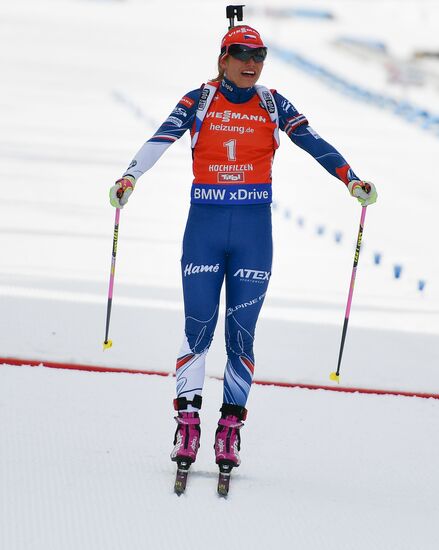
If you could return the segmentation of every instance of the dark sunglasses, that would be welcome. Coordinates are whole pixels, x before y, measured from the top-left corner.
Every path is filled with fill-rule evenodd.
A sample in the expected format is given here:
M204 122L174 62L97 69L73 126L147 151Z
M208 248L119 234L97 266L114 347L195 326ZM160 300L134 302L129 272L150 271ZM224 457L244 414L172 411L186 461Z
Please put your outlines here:
M251 48L245 45L237 44L232 44L227 48L226 52L234 58L246 62L252 58L257 63L263 62L267 55L267 48L265 47Z

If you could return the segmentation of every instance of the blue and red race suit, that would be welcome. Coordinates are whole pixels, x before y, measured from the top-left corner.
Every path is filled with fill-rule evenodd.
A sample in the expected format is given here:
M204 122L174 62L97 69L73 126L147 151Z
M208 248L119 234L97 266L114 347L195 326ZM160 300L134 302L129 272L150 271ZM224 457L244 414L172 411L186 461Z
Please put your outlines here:
M253 87L246 89L237 88L231 81L223 79L205 116L193 154L194 177L191 194L191 205L184 236L181 266L185 312L185 335L176 366L178 407L190 411L199 409L205 373L205 358L213 337L219 310L220 293L224 279L226 286L226 310L225 333L227 357L224 379L224 403L245 406L253 379L254 365L253 343L256 324L267 290L271 274L272 256L271 203L271 168L277 143L273 138L274 126ZM272 91L279 117L279 129L285 132L292 142L309 153L331 174L347 185L351 179L358 179L340 153L311 128L306 117L298 112L290 102L277 92ZM203 90L197 89L184 95L167 119L139 151L125 173L137 178L150 168L170 145L189 129L193 135L195 117Z

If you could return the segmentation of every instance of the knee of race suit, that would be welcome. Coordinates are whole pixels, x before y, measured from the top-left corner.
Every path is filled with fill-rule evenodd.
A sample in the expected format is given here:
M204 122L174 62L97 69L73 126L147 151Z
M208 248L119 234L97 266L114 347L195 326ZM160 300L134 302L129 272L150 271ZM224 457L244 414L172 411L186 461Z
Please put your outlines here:
M213 338L215 326L209 327L210 323L201 323L194 319L190 318L186 319L185 330L186 339L190 349L193 353L200 354L209 349Z
M226 328L226 349L228 357L231 358L234 356L245 356L249 358L253 361L253 353L254 333L247 330L241 325L231 322L228 320Z

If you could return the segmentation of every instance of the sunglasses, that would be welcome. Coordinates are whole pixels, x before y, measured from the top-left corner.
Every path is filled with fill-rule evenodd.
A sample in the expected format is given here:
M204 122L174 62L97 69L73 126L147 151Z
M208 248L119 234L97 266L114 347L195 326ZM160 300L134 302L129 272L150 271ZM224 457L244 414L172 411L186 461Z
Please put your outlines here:
M234 58L245 62L251 59L251 58L257 63L263 62L267 55L267 48L265 47L251 48L245 45L237 44L232 44L227 48L226 53L230 55Z

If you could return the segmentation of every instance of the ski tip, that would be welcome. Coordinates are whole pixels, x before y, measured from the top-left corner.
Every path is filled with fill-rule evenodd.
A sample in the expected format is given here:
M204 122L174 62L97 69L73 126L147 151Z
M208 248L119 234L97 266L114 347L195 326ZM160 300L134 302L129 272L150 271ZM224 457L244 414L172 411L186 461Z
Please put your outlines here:
M182 460L178 462L177 471L174 486L174 492L178 495L176 496L180 496L185 492L189 470L191 463L186 460Z
M107 340L109 341L104 341L103 346L103 351L105 351L107 349L111 348L113 343L112 344L112 340Z
M179 484L176 483L174 487L174 492L179 498L185 491L185 487L183 487Z
M218 496L223 498L227 498L229 492L229 488L230 478L225 478L224 476L220 476L219 480L218 481L217 492Z
M330 375L330 380L335 382L339 383L339 376L336 372L332 372Z
M217 493L220 498L227 499L228 495L228 490L220 489L218 489Z
M219 468L219 472L217 490L218 496L223 498L227 498L229 491L230 484L231 472L233 468L233 465L227 462L221 462L218 464Z

